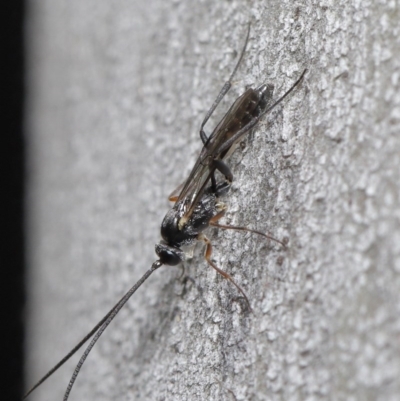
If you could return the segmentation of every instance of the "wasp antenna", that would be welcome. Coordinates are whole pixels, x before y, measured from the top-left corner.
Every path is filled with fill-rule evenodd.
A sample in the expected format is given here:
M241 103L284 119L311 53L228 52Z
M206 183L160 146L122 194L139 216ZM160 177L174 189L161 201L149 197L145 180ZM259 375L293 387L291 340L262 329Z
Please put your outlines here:
M155 261L152 266L118 302L74 348L51 369L46 374L23 396L23 400L25 399L63 365L68 360L95 334L95 336L85 351L75 370L68 387L67 391L64 396L64 400L68 400L69 393L82 365L96 342L101 335L110 323L129 299L151 274L163 264L159 261Z
M93 335L103 324L107 319L108 317L117 306L121 302L123 298L110 310L110 311L107 315L102 318L96 325L80 342L51 369L33 386L29 390L23 397L23 400L27 398L31 393L43 383L51 376L63 365L81 348L83 344L87 342Z
M160 260L154 262L151 268L146 272L124 296L121 300L109 313L107 318L103 324L96 333L87 347L84 352L76 367L65 392L63 400L67 401L70 393L78 375L82 367L90 352L102 334L106 329L111 322L130 298L136 291L148 278L155 270L159 268L162 264Z

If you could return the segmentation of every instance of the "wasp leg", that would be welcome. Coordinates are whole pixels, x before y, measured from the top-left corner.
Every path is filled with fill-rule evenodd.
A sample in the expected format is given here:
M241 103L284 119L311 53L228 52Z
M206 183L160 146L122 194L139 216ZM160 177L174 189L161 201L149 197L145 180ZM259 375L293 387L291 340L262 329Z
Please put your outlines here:
M203 143L203 145L207 145L206 144L208 140L208 137L204 131L204 129L203 128L205 123L204 120L200 130L200 137Z
M219 159L214 159L212 162L212 167L219 171L224 175L227 182L226 185L230 186L233 180L233 175L230 169L227 164L223 161ZM212 171L211 178L211 186L213 193L215 193L218 197L219 187L220 185L217 184L215 177L215 173L213 172Z
M230 281L240 292L243 296L247 304L250 311L253 312L248 298L245 293L242 289L233 279L229 274L219 268L211 261L212 247L210 240L203 234L200 234L198 239L204 241L206 245L205 258L208 264L226 279Z
M172 202L176 202L178 200L180 192L181 192L184 186L185 182L183 182L176 188L174 190L168 197L168 200Z
M286 248L286 244L283 242L271 236L257 230L250 229L246 227L242 226L223 225L218 223L218 219L219 220L224 216L226 212L226 207L225 209L216 214L210 221L209 224L214 227L222 229L230 229L240 231L244 231L259 235L260 235L266 238L274 241Z
M216 173L212 172L211 177L211 185L212 191L213 193L217 193L217 183L215 178L215 174Z
M243 58L247 45L249 37L250 31L250 25L249 23L246 37L244 46L243 47L238 61L235 67L230 76L228 81L226 81L217 97L211 107L208 111L201 125L200 130L200 137L204 145L206 147L209 139L204 131L204 127L207 122L223 98L229 90L232 84L233 78Z
M226 181L224 182L219 182L221 183L217 184L216 189L214 192L214 193L218 199L219 198L223 196L230 190L231 185L232 184Z
M214 159L212 162L212 166L214 167L224 175L226 180L230 183L232 183L233 179L233 175L230 169L227 164L223 161L219 159Z
M180 263L180 266L179 264L181 271L181 273L177 279L179 280L177 281L183 281L183 277L184 279L186 269L184 263Z

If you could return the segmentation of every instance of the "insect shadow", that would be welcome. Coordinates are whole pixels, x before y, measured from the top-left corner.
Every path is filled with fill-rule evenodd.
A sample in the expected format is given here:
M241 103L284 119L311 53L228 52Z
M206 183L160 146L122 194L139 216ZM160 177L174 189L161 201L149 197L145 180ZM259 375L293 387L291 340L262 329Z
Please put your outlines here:
M274 241L285 247L285 243L259 231L245 227L220 224L219 220L225 215L228 206L219 199L230 191L233 175L226 161L239 143L257 124L261 118L284 100L302 80L307 70L305 70L293 85L277 101L272 101L274 85L265 83L257 88L248 88L240 97L239 96L209 136L205 131L205 126L211 116L232 85L232 81L242 61L250 35L250 24L247 30L245 42L236 65L229 78L225 83L200 125L200 136L203 146L199 156L186 181L171 194L169 200L175 204L167 213L161 225L161 242L155 246L155 251L159 259L153 263L151 267L82 340L61 360L34 385L23 397L26 398L55 372L91 338L90 342L78 363L71 378L64 395L64 401L68 400L71 391L82 366L94 345L108 326L128 300L153 272L163 265L174 266L182 263L187 258L184 248L192 246L199 240L205 244L205 258L208 264L226 279L230 281L242 295L251 311L250 303L244 291L227 272L223 271L211 260L212 248L210 240L204 235L204 231L210 226L222 229L229 229L253 233Z

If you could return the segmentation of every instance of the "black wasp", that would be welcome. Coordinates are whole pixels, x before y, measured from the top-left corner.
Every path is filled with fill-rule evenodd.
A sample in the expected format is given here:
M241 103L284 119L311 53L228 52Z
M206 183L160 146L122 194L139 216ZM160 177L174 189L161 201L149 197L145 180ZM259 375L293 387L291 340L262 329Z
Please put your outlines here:
M172 209L168 211L161 225L161 231L162 241L154 247L159 258L144 275L119 301L97 325L56 365L39 381L29 391L24 397L25 398L48 378L72 356L88 340L93 337L76 367L64 395L64 401L68 400L71 389L83 364L91 350L103 332L133 294L153 272L163 265L175 266L185 261L185 253L181 247L193 245L197 241L202 241L206 244L205 258L210 266L225 278L232 282L242 294L251 310L249 301L244 292L229 274L218 268L211 260L212 247L208 238L203 234L204 230L211 226L223 229L232 229L255 233L284 245L283 243L261 232L242 227L222 225L218 222L225 214L227 207L219 198L229 191L233 178L233 174L225 161L234 150L238 142L257 125L261 117L270 111L286 98L301 81L306 71L305 69L300 77L285 94L276 101L272 102L274 86L270 84L264 84L257 88L249 88L236 100L213 131L208 137L203 129L215 110L232 85L232 80L243 58L249 38L250 26L247 31L245 43L236 66L203 120L200 129L200 137L203 143L203 148L187 180L171 195L169 199L175 203Z

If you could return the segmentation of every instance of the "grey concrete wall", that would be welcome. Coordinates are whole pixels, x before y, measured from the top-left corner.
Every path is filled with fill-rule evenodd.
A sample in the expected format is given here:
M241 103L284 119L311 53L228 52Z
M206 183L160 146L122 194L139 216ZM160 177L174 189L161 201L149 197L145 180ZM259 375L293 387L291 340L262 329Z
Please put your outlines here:
M253 23L249 46L231 91L207 130L211 130L224 110L247 86L274 82L277 96L290 86L306 66L310 70L303 84L284 105L263 120L243 148L229 161L235 176L226 222L255 228L289 240L288 251L248 234L210 230L216 264L230 273L249 295L255 315L246 313L234 287L214 273L203 260L201 247L196 248L194 259L186 265L186 274L193 278L185 284L178 280L181 270L165 266L155 273L133 298L99 341L78 379L70 400L250 400L254 401L323 400L398 400L400 396L400 12L397 1L207 1L149 1L45 0L30 2L26 40L29 58L27 132L29 147L29 248L31 273L27 283L30 294L28 347L30 384L41 376L78 341L155 260L154 245L159 239L159 225L168 208L167 195L185 178L201 147L197 128L234 64L244 39L247 21ZM39 389L31 400L60 400L74 367L71 362Z

